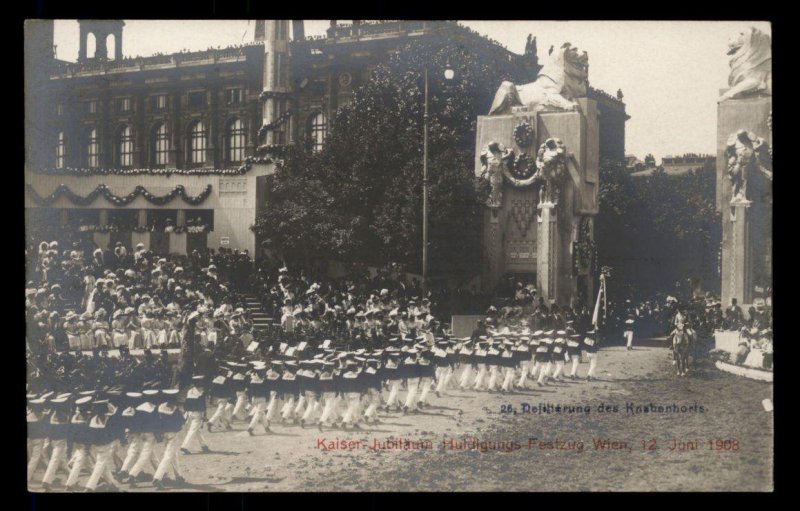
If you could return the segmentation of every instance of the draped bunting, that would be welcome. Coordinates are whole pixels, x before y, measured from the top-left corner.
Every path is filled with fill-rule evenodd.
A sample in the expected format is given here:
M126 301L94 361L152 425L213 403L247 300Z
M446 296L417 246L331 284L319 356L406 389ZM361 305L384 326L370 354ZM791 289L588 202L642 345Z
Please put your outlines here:
M264 144L257 147L256 152L257 155L269 155L256 158L257 161L252 161L255 163L271 163L274 161L269 157L277 158L279 159L284 157L286 153L286 146L281 144L276 144L268 145Z
M47 206L53 203L63 195L73 204L79 206L87 206L94 202L100 195L115 206L124 206L130 203L140 195L152 204L160 206L169 203L178 196L185 202L191 205L198 205L204 202L211 193L212 185L208 184L201 193L196 196L188 196L183 185L177 185L168 194L161 196L156 196L146 190L143 186L139 185L130 193L124 196L115 196L106 185L101 184L86 196L77 195L65 184L59 185L54 192L46 197L41 197L30 184L26 184L26 190L36 204L40 206Z
M278 128L286 122L290 117L292 113L292 109L291 108L282 114L271 123L262 125L259 129L258 133L259 137L264 137L268 131L272 131Z
M291 93L287 92L269 91L262 91L259 95L259 100L263 102L268 99L275 98L286 98L291 96Z

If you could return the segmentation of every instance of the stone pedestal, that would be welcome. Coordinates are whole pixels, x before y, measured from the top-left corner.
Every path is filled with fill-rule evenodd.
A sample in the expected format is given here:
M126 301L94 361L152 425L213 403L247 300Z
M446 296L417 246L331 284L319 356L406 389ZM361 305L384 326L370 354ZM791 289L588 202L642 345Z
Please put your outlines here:
M560 245L556 204L549 202L538 204L537 235L537 269L536 278L539 295L544 298L546 303L557 302L558 297L560 261L559 246Z
M772 214L771 181L755 170L750 170L747 182L747 197L733 199L731 183L727 175L728 159L725 151L729 137L742 129L764 139L772 147L772 134L768 124L768 118L772 110L772 101L770 96L757 96L748 98L728 100L718 105L717 146L717 207L722 217L722 241L721 298L724 306L729 305L732 298L736 298L741 306L751 305L756 297L755 287L772 286L771 246L772 242Z
M516 158L523 154L533 163L542 144L552 138L561 140L566 150L566 169L557 204L539 204L538 186L520 186L504 178L501 205L496 208L485 207L482 240L482 261L481 288L485 293L494 294L505 276L514 275L517 281L535 282L540 296L559 305L568 305L576 294L592 297L592 277L586 268L581 269L579 275L572 275L571 246L578 236L578 227L584 217L593 218L598 212L599 162L599 125L597 105L594 100L583 98L577 100L581 109L570 111L530 112L518 107L511 114L478 117L475 164L476 175L481 177L483 170L479 155L489 143L496 142L514 151ZM520 146L514 135L516 128L525 122L533 131L528 144ZM578 292L579 279L582 289Z

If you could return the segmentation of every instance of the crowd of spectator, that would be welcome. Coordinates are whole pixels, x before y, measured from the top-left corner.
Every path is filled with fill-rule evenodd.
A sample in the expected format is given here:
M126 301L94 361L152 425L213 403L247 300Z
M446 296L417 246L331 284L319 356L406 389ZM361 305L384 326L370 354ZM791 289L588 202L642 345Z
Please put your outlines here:
M590 330L594 303L578 300L565 307L545 302L531 283L509 280L494 299L478 293L475 286L454 290L443 284L424 289L420 280L393 268L353 271L335 279L326 272L296 269L266 258L255 264L248 252L228 249L193 251L190 255L155 254L140 244L130 250L119 241L107 249L96 248L84 238L65 236L59 241L30 242L27 249L28 269L26 292L27 343L33 372L48 367L65 378L84 363L78 351L93 350L99 354L115 348L147 350L147 364L157 359L152 351L180 347L182 354L210 348L218 359L231 351L243 356L253 341L262 344L254 355L265 353L275 343L332 342L348 350L383 346L390 337L431 334L440 337L448 331L451 314L480 314L502 323L528 326L533 329L564 329L568 324ZM751 306L746 314L735 301L726 309L712 295L675 297L663 294L644 300L606 300L599 321L605 336L613 339L633 320L639 337L666 336L674 329L676 314L702 338L710 338L716 330L737 330L760 346L772 329L771 307ZM270 323L261 331L254 330L245 295L255 297ZM119 363L132 363L134 356L103 362L112 375L127 372ZM198 318L193 324L193 339L185 339L186 319L191 313Z

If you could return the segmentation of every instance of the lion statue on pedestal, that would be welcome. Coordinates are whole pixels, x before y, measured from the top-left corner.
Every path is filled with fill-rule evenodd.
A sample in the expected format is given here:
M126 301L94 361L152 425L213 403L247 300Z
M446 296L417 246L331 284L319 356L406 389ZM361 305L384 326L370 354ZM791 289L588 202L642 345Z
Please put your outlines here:
M544 65L534 82L518 86L508 81L502 83L496 94L490 110L489 115L499 115L511 113L512 107L519 106L524 106L533 112L545 110L575 110L579 108L575 98L586 97L588 89L588 56L586 52L579 54L577 48L572 47L570 43L564 43L558 50L554 51L548 63Z
M717 101L720 102L756 93L772 95L771 37L752 26L750 29L741 32L730 39L728 43L731 69L728 82L730 87Z

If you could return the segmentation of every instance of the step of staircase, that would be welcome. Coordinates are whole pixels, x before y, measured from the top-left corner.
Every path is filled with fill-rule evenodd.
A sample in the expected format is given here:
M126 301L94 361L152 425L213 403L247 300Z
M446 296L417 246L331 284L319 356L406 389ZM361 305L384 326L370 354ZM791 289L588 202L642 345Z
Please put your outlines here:
M249 313L253 326L254 330L261 331L266 330L272 323L272 318L264 312L261 303L258 298L252 295L245 295L244 298L245 306Z

